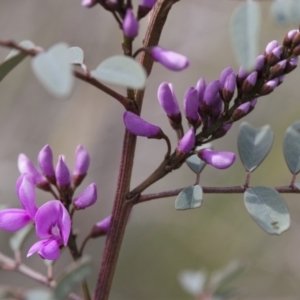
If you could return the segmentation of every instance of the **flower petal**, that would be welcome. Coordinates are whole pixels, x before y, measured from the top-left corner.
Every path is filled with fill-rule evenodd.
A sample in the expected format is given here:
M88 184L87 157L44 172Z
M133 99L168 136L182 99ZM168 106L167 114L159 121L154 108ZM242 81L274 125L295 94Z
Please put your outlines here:
M56 260L59 258L60 254L59 243L57 240L58 239L47 239L49 240L44 240L36 242L29 250L27 256L28 257L32 255L37 252L42 258L50 260Z
M83 209L92 205L96 202L97 198L97 187L95 183L91 183L77 198L75 198L73 202L74 206L78 209Z
M36 202L35 187L33 182L30 176L28 175L24 175L20 185L19 188L18 193L20 200L21 203L23 207L28 213L33 220L37 211Z
M38 237L42 239L47 239L55 236L52 232L52 227L58 226L62 240L63 244L66 245L70 234L71 226L71 220L68 212L59 200L51 200L46 203L39 208L37 212L35 217L36 227L36 232Z
M198 152L198 154L199 158L218 169L225 169L231 166L234 162L236 158L235 154L231 152L226 152L216 151L209 149L203 149Z
M16 231L22 228L26 225L31 221L31 218L26 210L20 209L6 209L0 211L0 229L2 229L8 231Z

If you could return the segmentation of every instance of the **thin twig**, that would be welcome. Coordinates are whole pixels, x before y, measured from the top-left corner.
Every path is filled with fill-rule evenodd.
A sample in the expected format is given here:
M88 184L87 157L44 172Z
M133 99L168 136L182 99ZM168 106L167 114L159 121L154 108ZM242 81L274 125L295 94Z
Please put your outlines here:
M172 149L170 140L169 140L168 136L166 136L163 132L163 138L166 142L167 146L167 152L165 156L165 158L168 158L170 156L171 152Z
M251 172L247 172L246 181L245 179L244 187L247 188L248 188L250 181L251 176Z
M82 255L85 247L87 243L91 238L91 236L89 235L87 236L86 237L82 243L82 244L79 251L80 255Z
M296 180L297 174L293 174L292 179L290 185L291 189L292 188L295 186L295 182Z
M19 272L20 273L38 282L43 284L48 287L55 287L56 283L54 280L49 281L47 277L40 273L23 264L16 264L16 262L11 258L7 256L2 253L0 253L0 260L1 266L0 264L0 269Z

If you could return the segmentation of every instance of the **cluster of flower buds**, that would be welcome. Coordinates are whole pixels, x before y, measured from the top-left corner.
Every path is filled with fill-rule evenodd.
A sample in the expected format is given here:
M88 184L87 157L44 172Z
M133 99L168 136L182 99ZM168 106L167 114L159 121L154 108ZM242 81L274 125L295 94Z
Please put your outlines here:
M18 167L21 174L16 183L16 192L21 203L22 209L5 209L0 211L0 229L8 231L15 231L21 229L29 223L34 223L37 236L40 240L29 249L27 257L37 252L41 257L50 260L55 260L59 258L60 254L60 248L67 245L71 230L71 219L68 209L72 201L73 210L83 209L92 205L97 201L97 188L94 183L90 184L80 195L73 200L68 198L72 195L75 188L82 182L86 175L88 170L90 158L88 152L80 145L77 147L75 155L75 166L72 178L68 167L63 156L59 156L56 168L54 168L52 151L49 145L45 145L39 153L38 158L38 163L42 173L40 173L26 155L20 154L18 160ZM36 204L36 197L35 188L37 187L50 192L55 196L54 187L58 192L57 199L51 200L47 202L38 208Z

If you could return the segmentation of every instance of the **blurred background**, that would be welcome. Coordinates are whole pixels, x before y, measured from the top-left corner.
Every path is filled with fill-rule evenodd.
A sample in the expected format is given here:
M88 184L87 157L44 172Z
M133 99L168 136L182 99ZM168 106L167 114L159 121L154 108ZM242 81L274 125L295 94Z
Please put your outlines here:
M250 267L235 283L242 293L241 299L276 300L291 300L300 298L300 205L298 195L285 195L291 214L291 228L281 236L271 236L261 230L251 218L244 207L242 195L204 195L204 201L200 209L185 211L174 211L174 198L151 201L135 207L127 228L114 280L110 300L183 300L193 299L179 286L178 275L184 269L214 271L221 268L233 259L239 259L248 263ZM91 209L76 213L74 223L79 229L79 242L83 239L93 224L111 213L120 159L124 127L122 121L123 108L114 100L88 84L77 81L71 99L59 100L49 95L34 77L28 58L6 77L0 86L0 203L13 207L19 206L15 190L15 182L18 177L17 162L18 154L23 152L35 162L39 151L45 144L50 144L56 157L64 153L69 166L73 168L75 147L81 143L89 150L91 157L91 166L87 177L78 192L93 181L98 185L99 197L98 203ZM240 1L235 0L182 0L174 6L168 18L160 45L186 55L191 61L190 67L182 72L172 72L156 64L148 81L142 116L148 121L162 127L176 146L176 137L156 99L157 86L163 81L173 82L181 107L184 92L202 76L208 81L218 78L221 71L228 66L239 69L234 58L228 31L231 14ZM122 35L111 15L99 7L88 9L82 8L79 0L26 0L0 0L0 38L20 41L28 39L46 49L58 42L65 41L71 46L78 46L85 50L85 62L90 69L94 69L103 59L115 54L119 54ZM268 157L252 176L251 185L287 185L291 179L282 154L282 139L286 128L300 117L299 94L299 70L295 70L275 92L259 100L255 110L244 119L256 127L271 124L275 134L274 145ZM149 175L162 159L166 149L165 142L138 138L132 185L132 189ZM243 184L246 174L239 160L229 170L219 171L207 166L201 177L201 185L206 186L226 186ZM195 176L186 165L174 172L147 190L147 192L156 192L194 184ZM275 39L282 40L289 27L278 27L268 14L271 1L262 2L263 16L261 35L261 53L268 41ZM85 251L94 258L93 274L89 279L90 287L94 288L105 240L101 238L90 242ZM29 288L37 287L36 283L20 274L0 271L0 284ZM214 143L215 149L237 152L236 141L239 124L236 123L226 137ZM37 255L25 260L26 251L35 240L34 235L26 242L23 255L26 263L41 272L46 272L46 267ZM66 249L54 270L57 275L71 260ZM8 255L12 255L7 243L9 234L0 232L1 251ZM146 18L142 23L140 34L134 45L135 49L140 47L147 23ZM43 203L52 196L38 191L38 203ZM0 48L0 56L3 60L10 51ZM116 88L119 92L124 93L124 89Z

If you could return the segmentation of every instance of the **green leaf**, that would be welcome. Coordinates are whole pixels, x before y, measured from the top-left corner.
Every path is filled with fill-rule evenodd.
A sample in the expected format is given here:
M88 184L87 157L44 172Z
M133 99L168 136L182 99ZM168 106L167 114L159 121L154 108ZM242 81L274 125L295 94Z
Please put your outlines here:
M261 127L263 128L256 129L246 122L243 122L240 126L238 137L238 145L239 155L242 162L247 172L253 172L260 164L265 158L269 152L271 148L273 141L273 133L271 127L268 125Z
M8 55L5 60L0 66L0 82L8 75L10 71L11 71L20 63L24 60L27 55L28 54L21 53L17 50L12 50ZM27 49L32 49L35 45L30 41L22 41L19 45Z
M262 229L271 234L276 234L278 235L287 230L290 226L290 217L288 209L286 204L284 200L281 196L275 189L267 187L259 186L260 187L249 188L245 191L244 196L244 202L247 209L251 216Z
M298 174L300 170L300 130L299 132L300 121L296 122L291 126L287 129L283 140L283 151L286 163L289 169L292 174Z
M146 72L142 66L137 62L133 59L126 56L112 56L101 63L95 70L90 73L95 78L99 80L129 88L138 89L143 89L145 86L147 77Z
M63 43L59 43L50 48L47 52L36 55L32 61L32 67L35 74L42 85L51 93L55 96L59 98L65 98L71 95L74 79L72 73L72 66L69 62L68 50L68 46Z
M68 51L69 63L74 64L82 64L84 60L84 53L82 49L78 47L72 47L68 49Z
M242 65L246 70L251 70L255 64L255 60L259 53L259 41L260 25L261 15L260 6L257 2L251 1L252 2L247 1L247 2L241 4L237 7L232 16L230 24L230 31L233 47L238 63Z
M200 270L201 271L184 270L186 271L183 271L179 274L178 279L181 285L184 289L185 291L194 296L197 297L204 291L204 287L206 282L207 276L205 272Z
M54 290L55 296L58 300L63 300L67 299L67 296L72 290L74 288L84 280L85 280L88 275L90 274L91 270L91 263L89 258L85 257L83 257L83 258L73 263L65 270L64 275L63 275L58 279L58 283Z
M31 224L29 224L27 225L15 233L9 240L9 244L11 248L14 252L20 250L21 250L22 247L27 238L29 237L32 232L34 228L35 227Z
M203 197L203 192L201 186L197 185L193 186L191 186L186 188L180 192L180 193L177 197L175 203L175 208L178 210L184 210L196 208L201 206Z
M32 289L34 290L30 290L25 293L24 298L26 300L53 300L55 299L51 292L45 289Z
M206 165L206 163L198 157L199 156L195 154L186 159L186 162L188 166L189 166L191 170L195 172L197 174L202 172L202 171ZM213 149L213 147L211 143L207 143L196 148L196 151L198 151L205 148L212 149Z

